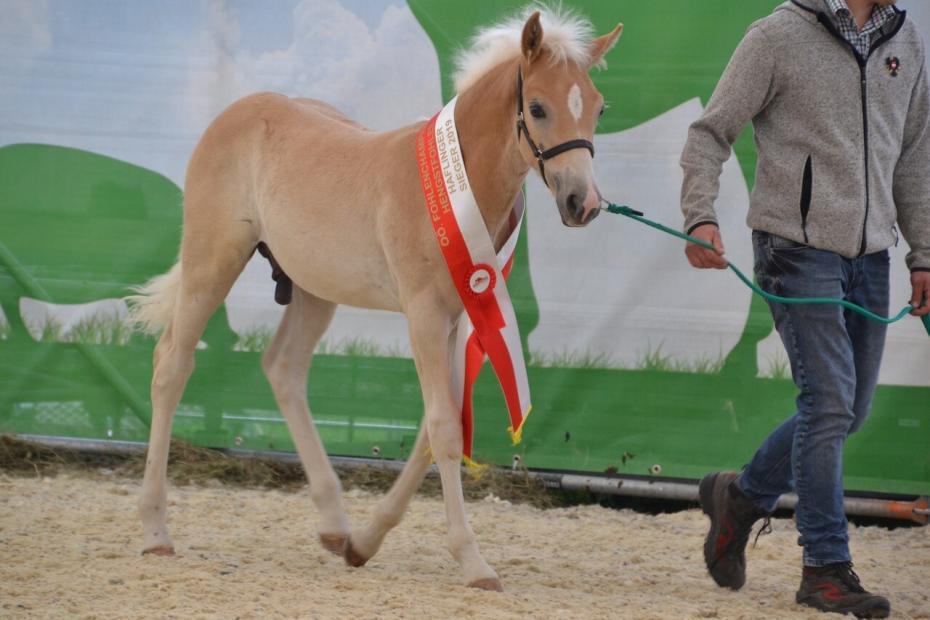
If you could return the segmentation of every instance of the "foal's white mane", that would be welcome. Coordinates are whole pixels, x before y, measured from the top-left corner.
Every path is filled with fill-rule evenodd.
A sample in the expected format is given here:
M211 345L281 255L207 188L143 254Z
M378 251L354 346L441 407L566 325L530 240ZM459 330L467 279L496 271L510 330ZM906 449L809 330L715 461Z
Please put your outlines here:
M543 45L550 53L553 63L573 61L585 66L590 60L588 45L594 35L594 29L590 22L570 9L535 4L527 7L519 14L497 24L480 30L472 37L469 48L460 51L455 60L456 70L454 76L456 91L460 93L468 88L492 68L521 54L521 36L524 25L533 12L539 11L543 33Z

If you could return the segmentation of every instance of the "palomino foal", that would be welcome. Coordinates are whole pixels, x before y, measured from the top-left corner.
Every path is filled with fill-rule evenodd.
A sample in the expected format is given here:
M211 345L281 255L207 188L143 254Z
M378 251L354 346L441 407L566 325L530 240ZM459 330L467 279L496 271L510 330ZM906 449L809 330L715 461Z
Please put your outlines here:
M164 329L155 348L152 387L153 419L139 510L144 532L144 553L173 554L173 546L166 524L166 470L172 417L194 365L194 350L208 321L259 244L265 244L294 285L292 300L262 363L310 482L311 496L321 515L320 538L325 547L355 565L364 564L379 548L388 530L397 525L433 458L440 472L447 519L449 549L461 566L466 584L485 589L502 589L497 575L482 557L466 517L460 477L463 443L460 413L454 402L450 374L450 353L457 318L464 309L443 260L424 203L415 155L415 137L422 123L383 133L368 131L323 102L262 93L237 100L209 126L192 155L185 182L183 235L179 261L168 273L151 280L132 300L136 319L152 330ZM587 74L616 43L622 27L592 40L588 23L570 15L544 11L480 32L458 63L456 122L468 172L488 232L499 247L516 197L531 167L543 174L566 226L583 226L597 215L600 197L593 180L592 149L576 148L538 159L538 153L559 144L591 140L604 103ZM379 501L369 524L350 533L338 481L312 422L306 395L306 379L314 349L327 327L338 304L405 312L426 413L408 462L389 492ZM517 118L525 118L525 128L516 131Z

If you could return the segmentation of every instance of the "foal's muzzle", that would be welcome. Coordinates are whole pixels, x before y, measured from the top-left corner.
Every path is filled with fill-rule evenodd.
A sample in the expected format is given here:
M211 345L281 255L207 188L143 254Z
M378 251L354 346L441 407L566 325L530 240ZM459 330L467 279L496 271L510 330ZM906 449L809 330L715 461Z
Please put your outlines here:
M588 190L583 187L576 187L573 189L560 192L557 198L557 204L562 221L565 226L572 227L581 227L586 225L598 216L600 209L596 208L586 209L585 203L589 202Z

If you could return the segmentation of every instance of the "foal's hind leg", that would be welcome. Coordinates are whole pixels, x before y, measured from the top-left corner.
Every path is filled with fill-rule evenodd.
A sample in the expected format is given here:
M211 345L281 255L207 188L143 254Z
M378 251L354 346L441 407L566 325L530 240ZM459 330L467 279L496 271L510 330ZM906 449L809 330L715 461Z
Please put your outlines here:
M349 528L342 500L340 482L332 467L312 420L307 399L307 377L315 346L329 325L336 305L318 298L300 289L295 289L292 300L287 309L273 341L263 357L263 367L281 411L286 420L310 484L311 496L321 515L320 538L325 548L338 555L342 555Z
M345 548L345 558L347 563L354 566L361 566L377 553L387 533L399 524L410 501L420 486L430 464L429 443L425 422L421 427L410 455L402 471L389 490L376 504L371 520L364 528L353 531Z
M155 347L151 389L152 403L152 418L144 478L138 508L143 527L143 552L169 556L174 552L167 526L167 463L173 415L194 367L194 351L210 317L222 302L250 256L254 243L247 234L223 236L219 231L210 238L199 240L196 254L185 246L182 250L181 282L177 295L173 317Z

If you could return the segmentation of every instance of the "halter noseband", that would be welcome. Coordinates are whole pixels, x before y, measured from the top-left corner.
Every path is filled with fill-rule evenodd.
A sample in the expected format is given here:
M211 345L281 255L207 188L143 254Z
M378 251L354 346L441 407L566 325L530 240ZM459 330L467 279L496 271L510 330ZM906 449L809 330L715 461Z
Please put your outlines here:
M540 149L532 139L525 121L524 110L522 67L518 68L517 87L517 94L518 104L516 125L517 131L518 143L522 133L525 137L528 144L536 158L543 181L548 186L544 165L545 160L550 159L566 151L578 148L584 148L590 151L593 159L595 153L593 143L584 139L569 140L544 151Z

